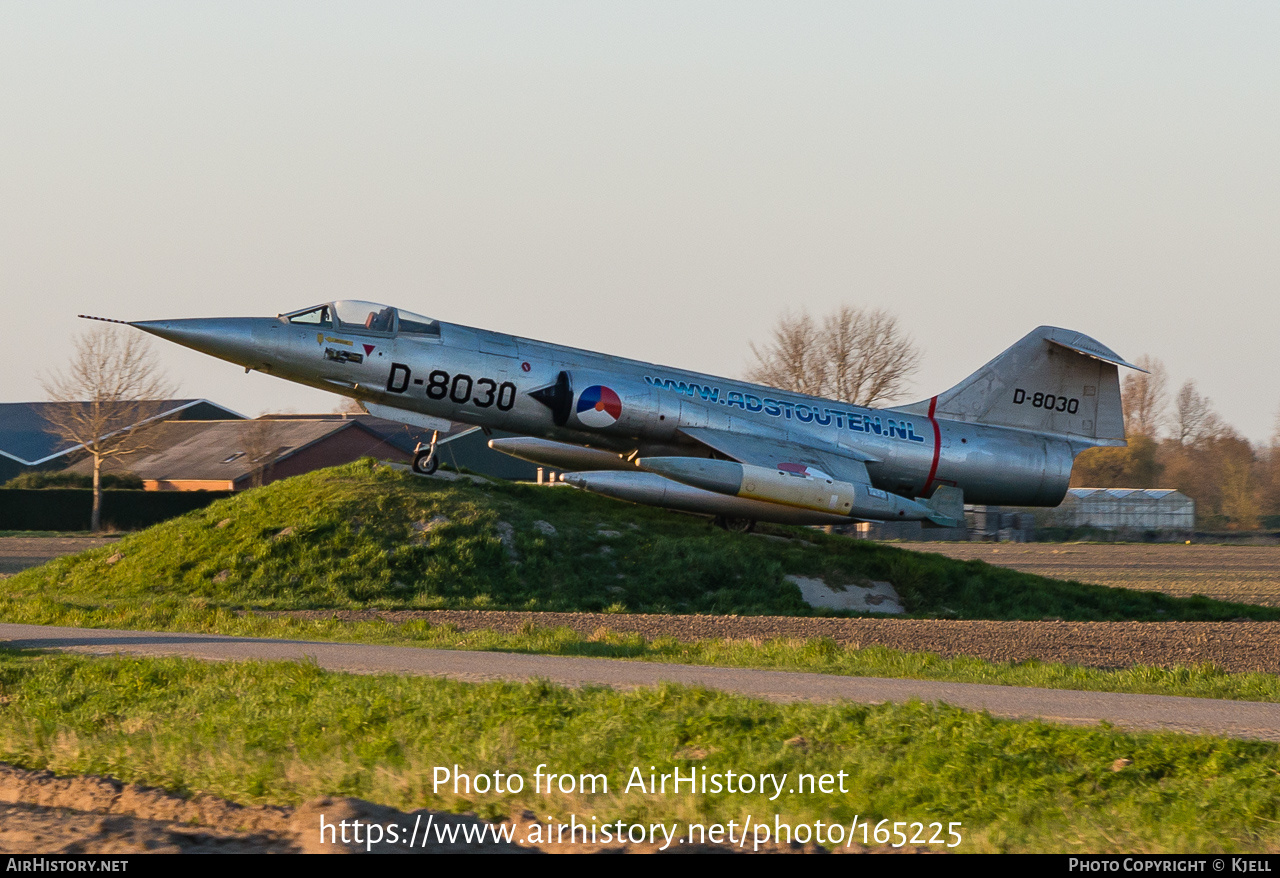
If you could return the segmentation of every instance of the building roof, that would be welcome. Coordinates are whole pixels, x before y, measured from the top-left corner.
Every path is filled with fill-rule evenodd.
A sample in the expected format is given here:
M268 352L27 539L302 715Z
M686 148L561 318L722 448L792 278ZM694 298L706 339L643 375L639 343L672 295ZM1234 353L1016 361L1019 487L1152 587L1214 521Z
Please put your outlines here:
M83 446L63 439L48 431L48 413L59 407L88 406L88 402L63 403L59 402L21 402L17 403L0 403L0 455L27 466L40 465L77 450ZM238 413L204 399L155 400L149 407L159 412L143 421L180 417L199 408L201 417L209 418L217 417L219 412L225 413L228 418L241 419Z
M1119 500L1123 499L1134 500L1147 499L1154 500L1175 499L1179 498L1188 499L1185 495L1173 489L1106 488L1073 488L1068 490L1068 497L1074 499L1104 499Z
M489 438L502 438L518 435L501 431L484 431L478 427L454 420L447 431L441 431L437 441L441 463L498 478L530 481L535 479L540 466L488 448ZM420 444L425 445L430 443L433 431L394 420L381 418L363 413L327 413L297 415L279 414L263 415L261 419L324 419L345 418L353 420L388 444L408 455L414 454Z
M364 428L354 419L314 419L300 418L223 421L168 421L149 431L148 443L152 450L105 463L104 472L131 472L145 481L221 481L234 482L249 476L265 465L277 463L309 446L344 430ZM82 461L68 468L68 472L91 471L91 461Z
M368 414L356 413L282 414L265 414L258 420L344 420L353 421L394 447L408 454L413 454L419 443L430 443L432 431L393 420L376 417ZM444 442L476 429L468 425L453 421L450 430L441 433L439 441Z

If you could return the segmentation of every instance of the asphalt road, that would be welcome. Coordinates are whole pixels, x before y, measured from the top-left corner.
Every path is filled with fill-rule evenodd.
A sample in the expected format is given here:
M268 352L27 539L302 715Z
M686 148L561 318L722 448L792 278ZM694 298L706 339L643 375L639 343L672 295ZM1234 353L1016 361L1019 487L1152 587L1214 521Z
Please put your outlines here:
M0 537L0 575L10 575L45 563L54 558L86 551L118 540L120 536L100 537L81 536L77 537Z
M851 701L864 703L938 701L1003 717L1038 718L1057 723L1088 724L1104 721L1126 728L1214 734L1233 737L1280 741L1280 704L909 680L852 677L806 673L664 664L621 660L297 641L195 634L0 624L0 644L15 649L45 649L96 655L184 656L207 660L314 660L322 669L360 673L420 674L473 682L540 678L567 686L602 685L625 688L658 684L663 681L702 686L775 701Z

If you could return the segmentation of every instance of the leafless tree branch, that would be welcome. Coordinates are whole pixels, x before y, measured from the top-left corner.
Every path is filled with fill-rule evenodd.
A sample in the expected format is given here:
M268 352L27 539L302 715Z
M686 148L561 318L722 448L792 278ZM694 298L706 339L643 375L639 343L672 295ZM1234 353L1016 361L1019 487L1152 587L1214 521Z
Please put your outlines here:
M101 527L101 465L108 459L123 457L146 449L147 422L162 413L165 400L173 396L175 388L156 364L149 340L135 331L103 326L75 338L72 360L66 369L40 378L47 400L63 404L51 408L46 415L49 432L63 440L83 447L94 459L94 499L91 526L95 532Z
M1168 404L1167 373L1161 361L1144 354L1135 361L1140 368L1148 369L1148 373L1131 372L1123 379L1122 394L1126 433L1132 436L1140 435L1156 439L1166 421Z
M1193 380L1188 380L1180 389L1175 401L1175 409L1177 440L1180 445L1199 446L1211 441L1222 435L1226 427L1213 409L1210 399L1198 393Z
M241 424L240 436L246 455L254 468L250 481L252 487L260 487L269 480L273 465L281 451L280 440L280 421L271 418L261 417Z
M806 311L797 316L783 314L773 332L772 341L762 349L753 344L749 345L757 362L746 372L748 380L782 389L836 399L865 406L888 400L904 392L919 362L919 352L910 338L902 332L895 317L883 310L842 306L818 324Z

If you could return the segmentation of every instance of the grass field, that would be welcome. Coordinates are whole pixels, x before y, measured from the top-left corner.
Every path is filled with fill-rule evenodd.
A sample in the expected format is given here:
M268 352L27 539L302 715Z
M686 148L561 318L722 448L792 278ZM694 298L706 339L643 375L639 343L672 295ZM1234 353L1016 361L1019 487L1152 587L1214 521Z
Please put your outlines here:
M1280 607L1280 546L1258 546L1182 544L922 543L909 546L913 551L936 554L962 561L979 560L989 564L1040 576L1120 588L1158 592L1181 597L1200 595L1217 600Z
M88 658L0 653L0 759L25 767L107 775L185 793L207 792L245 803L296 803L321 794L353 795L405 809L427 806L494 817L531 809L537 814L595 816L602 820L724 822L750 816L794 822L880 820L961 822L964 851L1263 851L1280 846L1280 747L1266 743L1006 721L937 705L782 705L674 685L627 693L603 689L570 690L539 683L470 685L428 679L330 674L308 665ZM432 788L433 767L456 765L468 773L516 772L531 781L539 764L556 773L606 775L609 792L573 793L466 794ZM711 773L786 774L791 780L782 794L688 792L663 795L624 789L635 766L645 776L696 767ZM792 793L796 776L844 773L846 793Z

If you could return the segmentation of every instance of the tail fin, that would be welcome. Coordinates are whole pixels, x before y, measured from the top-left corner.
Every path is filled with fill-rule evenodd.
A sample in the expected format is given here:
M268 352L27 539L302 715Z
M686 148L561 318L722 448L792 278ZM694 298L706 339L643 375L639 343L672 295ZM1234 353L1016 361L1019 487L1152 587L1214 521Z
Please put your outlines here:
M896 409L900 411L945 419L1016 428L1061 435L1088 445L1126 445L1117 365L1138 369L1098 342L1079 332L1041 325L955 387L931 399Z

